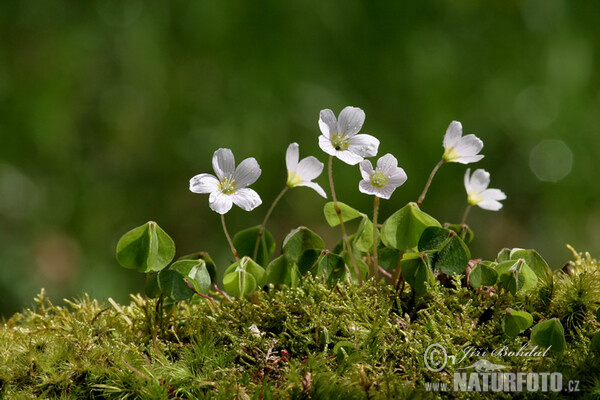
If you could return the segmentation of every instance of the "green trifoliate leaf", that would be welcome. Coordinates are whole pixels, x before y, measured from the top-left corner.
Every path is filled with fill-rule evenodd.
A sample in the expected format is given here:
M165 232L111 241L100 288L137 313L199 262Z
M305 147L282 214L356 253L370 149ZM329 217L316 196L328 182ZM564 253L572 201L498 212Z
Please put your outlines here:
M506 335L512 338L517 336L521 333L530 327L533 323L533 319L532 315L526 312L522 311L515 311L511 309L507 309L504 318L502 322L502 328Z
M410 203L390 216L383 224L381 230L381 239L386 246L401 250L407 250L416 248L420 237L425 229L430 226L441 227L440 223L432 217L420 210L416 203Z
M536 275L522 258L518 260L511 260L500 263L497 265L496 270L499 276L499 281L503 287L514 295L519 291L526 291L535 288L537 285L538 279Z
M451 234L450 230L439 227L434 226L430 226L425 229L419 239L418 244L418 249L420 252L427 251L436 251L440 249L446 242L450 238Z
M184 276L178 271L170 269L164 269L158 273L158 284L161 292L166 296L174 300L182 300L189 299L194 293L187 285Z
M226 291L231 294L238 297L243 297L255 291L264 284L266 274L264 269L249 257L244 257L233 264L224 272L223 283Z
M142 272L159 271L166 267L171 261L175 254L175 245L172 239L160 228L156 222L151 221L128 232L121 237L118 243L116 252L118 261L123 267L133 269Z
M435 279L432 271L427 259L427 255L423 253L406 253L403 257L401 263L402 275L408 284L410 284L417 295L423 295L427 293L427 289L426 282L431 285L435 284Z
M512 258L510 258L511 249L505 248L498 253L498 254L496 258L496 262L498 263L502 263L503 262L508 261Z
M181 273L184 278L187 278L188 283L198 292L202 294L207 294L210 289L211 283L211 277L206 266L206 262L200 258L196 260L180 260L171 265L170 269Z
M433 265L435 269L438 269L445 274L450 275L463 273L468 265L470 254L469 250L462 240L454 232L441 249L439 249L434 259Z
M279 285L283 284L292 287L297 287L300 280L300 273L296 264L289 262L283 254L272 261L266 268L266 280L267 282Z
M312 269L314 268L320 257L322 253L322 250L314 249L306 249L302 254L300 258L297 263L298 269L301 275L304 275Z
M326 277L327 281L332 282L336 282L342 280L344 280L347 275L344 259L340 256L333 253L327 252L320 259L314 271L315 275L322 275Z
M355 238L353 242L355 248L362 252L373 252L373 223L365 216L360 223L356 233Z
M344 261L350 274L349 277L346 272L345 279L356 284L358 281L353 263L350 254L344 251L341 255ZM363 281L366 280L369 273L369 268L367 264L362 260L357 253L354 253L355 258L356 266Z
M554 318L539 323L531 330L531 341L536 345L543 347L551 347L552 352L561 353L566 349L566 343L563 326L558 318Z
M212 282L216 282L217 270L216 266L210 255L206 252L196 252L179 258L178 261L183 260L203 260L209 273Z
M594 352L600 353L600 332L597 332L592 338L590 345L590 349L593 353Z
M157 298L160 296L161 292L158 283L158 273L149 273L146 277L145 294L150 298Z
M524 259L527 264L535 273L538 278L543 280L548 279L551 275L551 271L547 263L540 254L536 251L532 249L513 249L510 253L510 260Z
M235 234L233 238L233 242L234 246L237 251L240 258L245 256L254 257L254 252L256 247L256 243L259 236L260 226L256 226L241 231ZM276 244L272 234L265 229L261 236L257 253L256 262L261 265L266 265L275 252Z
M474 233L473 232L468 226L459 224L448 224L447 228L457 233L466 244L468 244L472 241L474 237Z
M396 269L399 265L401 255L401 251L391 248L387 247L383 247L378 250L378 254L379 264L384 270L390 271Z
M323 211L327 222L332 228L340 224L340 219L336 210L334 202L329 202L325 204ZM364 216L364 214L345 204L340 202L337 202L343 221L346 222L352 220L359 217Z
M478 288L482 286L492 286L496 284L498 278L498 274L494 268L480 263L474 266L469 276L469 282L472 288Z
M324 242L322 238L308 228L301 226L291 231L284 240L281 250L290 263L297 263L304 252L309 249L324 250Z

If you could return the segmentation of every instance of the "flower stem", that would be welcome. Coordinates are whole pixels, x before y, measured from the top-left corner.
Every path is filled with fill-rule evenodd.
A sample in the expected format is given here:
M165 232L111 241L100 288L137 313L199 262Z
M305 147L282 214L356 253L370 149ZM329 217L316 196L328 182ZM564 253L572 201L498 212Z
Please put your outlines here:
M256 260L261 239L265 229L266 224L272 213L275 207L290 187L286 185L282 191L277 196L268 210L260 227L256 241L254 250L253 254L253 258L256 262Z
M466 220L469 212L472 206L471 204L468 204L466 208L461 221L461 225L465 225L466 224Z
M359 285L362 286L362 278L355 259L353 253L346 231L340 207L339 207L334 187L332 169L332 165L333 157L334 156L330 155L328 165L328 171L330 187L334 203L334 207L339 219L342 232L343 241L345 245L347 251L351 259L353 266Z
M237 262L239 259L237 251L234 246L231 238L229 234L226 226L224 214L221 214L221 219L224 232L230 246L233 255Z
M424 189L419 198L416 205L420 206L424 200L428 190L435 175L438 169L445 163L445 159L441 159L436 165L432 171L426 184Z
M378 196L375 196L374 202L373 221L373 257L374 261L373 266L373 271L376 282L379 282L379 273L377 237L378 233L377 228L377 223L379 204L380 200Z

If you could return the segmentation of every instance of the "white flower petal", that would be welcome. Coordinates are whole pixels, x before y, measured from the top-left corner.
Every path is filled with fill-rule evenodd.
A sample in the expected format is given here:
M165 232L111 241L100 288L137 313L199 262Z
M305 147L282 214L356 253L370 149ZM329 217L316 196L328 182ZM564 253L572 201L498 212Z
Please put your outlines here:
M361 162L360 163L359 167L361 175L363 179L369 181L371 176L374 172L374 170L372 164L369 160L365 160Z
M233 202L231 196L222 193L217 191L218 192L212 192L209 197L209 207L214 211L220 214L226 214L232 207Z
M357 107L347 106L340 112L337 125L338 129L338 133L345 134L350 137L358 133L362 127L365 119L365 114L363 110Z
M454 161L452 162L455 162L463 164L468 164L477 162L484 158L484 155L477 155L475 156L466 156L460 157Z
M261 170L259 164L252 156L242 161L235 170L232 177L236 185L236 187L240 189L249 186L257 180L261 174Z
M470 180L471 191L475 192L479 194L485 190L488 186L490 182L490 174L486 171L482 169L478 169L474 171L474 172Z
M460 157L467 156L474 156L478 154L482 150L483 146L483 142L478 138L474 135L470 134L465 136L460 139L453 149Z
M390 185L387 185L383 188L376 188L371 185L370 181L364 180L359 181L359 190L363 193L371 195L375 195L381 198L385 199L389 199L396 188Z
M460 122L456 121L452 121L446 131L443 141L443 148L449 148L454 147L458 142L462 135L462 126Z
M342 161L350 165L355 165L362 161L363 161L363 157L349 150L339 151L335 151L334 149L335 153L335 156Z
M503 205L499 202L495 200L484 200L476 204L480 207L480 208L493 211L497 211L501 209Z
M325 152L330 155L337 156L337 152L333 146L330 139L325 136L321 135L320 137L319 135L319 145L321 149Z
M369 180L361 180L359 183L359 191L366 194L372 195L376 194L375 191L376 189L371 185Z
M257 192L252 189L247 188L243 188L235 191L231 196L233 203L246 211L250 211L262 204L262 201L260 197Z
M498 201L505 200L506 198L506 194L500 190L498 189L487 189L480 193L480 194L483 199L483 201L492 200Z
M294 142L289 145L286 152L286 167L288 171L288 172L293 171L295 171L297 164L298 166L299 154L299 144Z
M204 194L213 192L218 191L219 180L214 176L206 173L197 175L190 179L189 186L190 191L197 193Z
M348 150L361 156L362 157L374 157L377 153L380 142L378 139L373 136L366 134L359 134L349 138L349 145Z
M389 175L396 170L396 169L398 165L397 159L391 154L389 153L385 155L378 159L377 164L377 170L379 170L388 174Z
M328 109L324 109L320 111L319 124L320 129L323 134L326 137L330 139L333 135L337 133L337 121L335 115L332 110Z
M310 156L303 159L299 162L295 171L298 176L304 181L310 181L318 177L322 172L325 165L316 158L312 156Z
M472 190L471 187L470 171L470 168L467 168L467 169L464 176L464 183L465 189L468 195Z
M388 185L392 186L396 188L404 184L407 180L407 176L405 172L402 168L396 168L396 169L393 173L389 174L388 173L389 177Z
M324 190L320 185L315 182L303 182L299 184L299 186L303 186L311 188L317 192L320 195L325 198L327 198L327 196Z
M213 156L212 162L214 171L219 179L220 180L231 175L235 169L235 159L231 149L221 148L216 150Z

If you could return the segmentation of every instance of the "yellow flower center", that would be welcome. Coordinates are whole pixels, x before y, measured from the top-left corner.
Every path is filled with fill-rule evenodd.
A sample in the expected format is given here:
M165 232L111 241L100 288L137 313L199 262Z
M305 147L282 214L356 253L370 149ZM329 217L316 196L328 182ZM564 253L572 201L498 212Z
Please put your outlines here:
M223 179L219 183L218 187L219 189L223 194L230 195L234 193L236 189L236 184L231 177L227 177Z
M472 191L468 193L468 203L473 206L476 205L482 201L483 199L481 195L473 191Z
M444 153L443 155L443 159L447 162L455 162L459 157L458 153L455 151L453 147L449 147L451 148L446 148Z
M381 171L375 171L370 177L370 182L372 186L379 189L383 188L388 184L389 180L389 176L385 173Z
M336 134L332 137L331 141L332 145L336 150L341 151L347 150L349 145L349 141L347 136L342 134Z
M302 183L302 180L300 176L295 173L291 171L288 172L287 186L289 186L291 188L298 186Z

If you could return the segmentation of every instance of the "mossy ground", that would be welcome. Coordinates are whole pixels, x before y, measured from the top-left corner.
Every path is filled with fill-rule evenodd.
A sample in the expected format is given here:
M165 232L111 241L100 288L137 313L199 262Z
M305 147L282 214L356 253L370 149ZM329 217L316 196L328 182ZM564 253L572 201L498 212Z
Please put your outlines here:
M488 295L460 285L459 280L431 288L429 296L414 298L408 285L398 297L393 287L369 281L362 286L340 284L331 288L314 278L307 278L299 288L263 291L250 298L213 304L205 300L182 302L160 321L155 310L156 301L133 295L130 305L102 304L86 296L57 307L41 294L36 300L37 307L15 315L0 327L0 398L13 399L59 398L64 399L160 399L175 398L198 399L296 399L311 398L334 399L484 398L561 398L562 394L523 393L519 394L433 393L425 391L425 382L446 382L452 387L452 365L441 372L431 372L424 366L424 351L431 343L440 343L454 356L467 346L492 349L504 346L516 350L528 342L530 329L512 340L503 334L501 320L507 307L534 314L534 325L541 319L556 317L564 324L568 350L561 354L550 353L545 357L484 357L490 361L507 366L507 371L561 372L565 382L572 379L580 381L578 397L600 398L600 356L589 351L590 339L600 328L593 314L600 304L600 270L594 259L577 256L571 275L556 271L553 283L516 298L506 293Z

